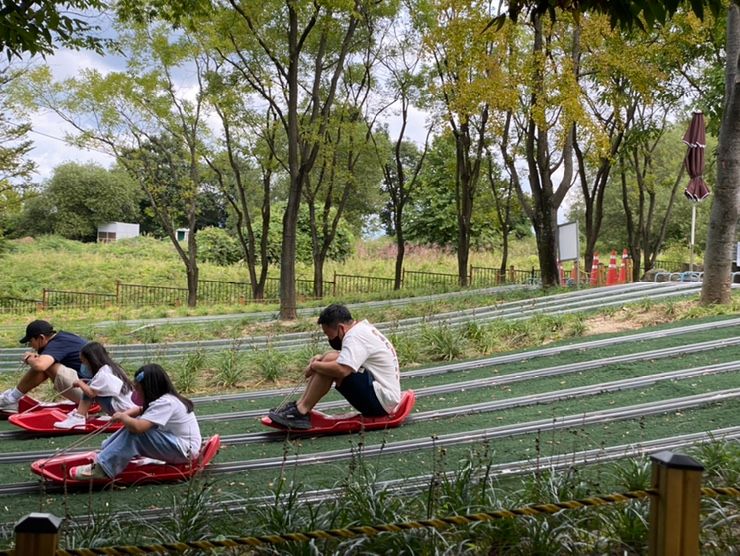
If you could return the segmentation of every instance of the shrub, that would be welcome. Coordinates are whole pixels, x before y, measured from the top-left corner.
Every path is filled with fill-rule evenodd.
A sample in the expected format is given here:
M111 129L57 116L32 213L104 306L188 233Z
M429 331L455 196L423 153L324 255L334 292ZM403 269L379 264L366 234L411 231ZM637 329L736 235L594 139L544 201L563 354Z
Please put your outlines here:
M241 250L238 241L225 230L220 228L212 227L208 227L198 231L196 236L198 247L198 254L202 260L225 266L238 262L241 258Z

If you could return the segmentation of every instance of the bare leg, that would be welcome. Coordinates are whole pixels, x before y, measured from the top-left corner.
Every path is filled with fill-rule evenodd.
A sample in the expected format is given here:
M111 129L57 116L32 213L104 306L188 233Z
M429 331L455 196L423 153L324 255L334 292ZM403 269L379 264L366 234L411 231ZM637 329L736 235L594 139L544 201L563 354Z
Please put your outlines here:
M90 405L91 405L91 399L82 398L79 403L77 409L77 413L82 416L87 417Z
M20 380L17 386L18 390L24 394L25 394L42 384L46 380L50 377L45 372L28 369Z
M336 379L326 375L314 374L308 380L307 386L302 395L296 404L298 409L301 413L306 414L328 393Z

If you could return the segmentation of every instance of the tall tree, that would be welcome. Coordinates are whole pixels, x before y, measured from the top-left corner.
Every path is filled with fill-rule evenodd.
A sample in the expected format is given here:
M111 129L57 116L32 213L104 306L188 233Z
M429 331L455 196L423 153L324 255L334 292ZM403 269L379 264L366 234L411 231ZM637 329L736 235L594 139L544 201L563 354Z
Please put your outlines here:
M18 107L13 105L8 92L12 85L13 81L22 75L22 71L10 63L0 60L0 234L7 222L8 212L14 207L19 208L18 193L28 185L37 166L28 156L33 147L33 142L27 137L32 125L20 117L16 118L11 117Z
M358 47L354 39L360 25L388 10L387 2L356 0L349 3L336 0L324 0L311 3L299 3L288 0L275 0L259 3L236 0L229 0L230 9L222 11L216 24L225 40L218 48L225 59L238 71L249 89L257 92L275 111L287 137L287 156L282 161L289 175L287 206L283 218L283 244L280 263L280 318L293 320L296 316L295 264L296 246L296 223L303 190L317 159L321 145L326 133L339 82L353 54Z
M717 182L715 188L704 262L704 275L701 298L703 303L729 303L731 298L731 266L735 245L738 216L740 212L740 1L729 6L727 25L725 84L722 123L720 129L717 168Z
M274 185L274 175L279 168L275 155L277 151L277 117L273 107L269 106L262 113L249 107L247 103L249 97L241 95L239 89L232 86L231 80L236 76L221 73L226 69L220 61L216 61L216 69L209 77L209 92L208 99L214 108L221 126L216 152L207 155L206 160L215 175L221 191L225 196L236 219L235 229L249 276L254 299L264 299L269 262L268 247Z
M386 82L388 102L391 107L397 108L397 114L400 119L400 124L397 136L392 139L387 126L373 130L371 136L376 155L383 172L383 188L388 197L389 228L395 239L396 245L396 256L394 268L394 289L399 290L401 286L406 244L404 229L404 215L406 207L410 202L419 183L418 177L426 156L430 137L433 127L429 125L423 147L420 153L414 144L409 142L406 134L409 123L409 111L414 104L420 104L421 91L423 87L423 76L421 72L422 53L419 35L407 23L409 15L407 10L402 10L397 16L392 27L392 43L385 49L386 55L380 60L388 75Z
M207 70L207 60L200 53L199 47L184 34L173 39L168 30L161 27L135 27L124 37L123 44L130 56L127 71L104 74L93 70L85 70L81 76L54 84L49 69L43 67L34 73L28 83L26 99L38 107L52 110L78 131L74 140L81 144L107 149L139 182L155 214L185 266L188 290L188 304L193 307L197 302L198 267L195 234L198 212L198 192L201 182L201 146L207 131L203 116L203 77ZM184 66L194 69L196 91L194 95L177 84L174 74ZM182 221L188 229L188 239L184 246L178 241L177 228ZM172 203L172 188L177 188L180 205ZM181 205L183 212L180 216L172 209Z
M485 23L492 16L490 3L464 0L440 0L421 3L416 18L424 36L424 43L432 58L431 76L433 80L432 89L440 104L444 120L454 136L456 153L455 194L458 239L457 244L458 277L461 287L469 284L468 268L474 201L479 183L489 122L490 106L495 93L483 85L499 68L495 65L498 36L485 29Z
M727 9L725 92L724 98L717 169L717 190L714 196L705 260L705 270L701 298L703 303L728 303L730 299L731 282L730 269L737 224L737 217L740 210L740 109L740 85L737 77L740 73L740 0L733 0ZM565 0L557 4L558 8L573 12L583 13L592 11L608 14L613 26L649 28L658 23L664 23L680 8L681 2L652 2L645 0L629 0L622 2L612 2L608 0ZM530 12L533 18L549 12L551 19L556 17L556 6L548 0L515 0L509 3L508 15L515 21L524 10ZM705 0L690 3L691 9L701 20L707 7L715 17L724 7L724 0ZM503 24L503 18L490 21L491 26Z

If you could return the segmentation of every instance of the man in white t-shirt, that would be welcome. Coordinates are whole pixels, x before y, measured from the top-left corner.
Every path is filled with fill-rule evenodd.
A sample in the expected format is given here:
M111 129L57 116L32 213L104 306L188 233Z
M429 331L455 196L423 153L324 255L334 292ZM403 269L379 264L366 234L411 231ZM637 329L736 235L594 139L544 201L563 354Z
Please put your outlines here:
M399 363L395 350L389 340L372 325L365 320L355 322L346 306L333 303L321 312L318 321L333 350L313 357L304 371L309 383L299 401L288 403L285 407L271 411L268 415L272 421L289 428L306 430L311 428L309 413L322 397L326 396L333 384L353 407L366 417L386 416L394 411L401 398Z

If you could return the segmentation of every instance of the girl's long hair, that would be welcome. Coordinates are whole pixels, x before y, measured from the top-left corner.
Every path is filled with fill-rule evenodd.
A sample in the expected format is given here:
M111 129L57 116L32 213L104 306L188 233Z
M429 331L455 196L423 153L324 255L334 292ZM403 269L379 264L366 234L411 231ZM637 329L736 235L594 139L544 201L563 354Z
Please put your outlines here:
M193 411L193 402L179 394L165 370L159 364L147 364L138 369L135 375L136 382L140 384L144 400L143 410L145 411L153 401L166 394L172 395L179 399L185 406L188 413Z
M120 365L113 361L106 349L102 344L93 341L84 345L79 354L86 359L90 365L90 369L95 375L105 364L110 367L114 375L123 382L121 393L124 394L134 391L134 386L132 382Z

